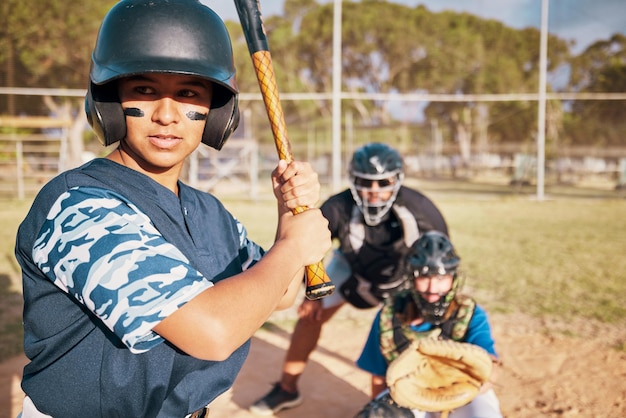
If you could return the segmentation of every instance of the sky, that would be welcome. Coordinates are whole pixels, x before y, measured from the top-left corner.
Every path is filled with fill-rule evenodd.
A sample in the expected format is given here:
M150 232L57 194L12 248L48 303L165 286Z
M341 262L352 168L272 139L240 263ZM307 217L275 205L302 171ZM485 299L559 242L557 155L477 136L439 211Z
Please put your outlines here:
M626 35L626 0L547 0L549 5L548 18L548 31L562 39L576 41L571 52L578 54L595 41L601 39L608 39L612 34L619 32ZM388 0L412 7L422 3L427 9L435 12L446 10L471 13L482 17L496 19L514 28L541 27L541 0ZM212 8L225 20L239 20L233 0L200 0L205 4ZM282 14L284 0L260 0L263 16ZM318 3L327 3L333 0L317 0Z

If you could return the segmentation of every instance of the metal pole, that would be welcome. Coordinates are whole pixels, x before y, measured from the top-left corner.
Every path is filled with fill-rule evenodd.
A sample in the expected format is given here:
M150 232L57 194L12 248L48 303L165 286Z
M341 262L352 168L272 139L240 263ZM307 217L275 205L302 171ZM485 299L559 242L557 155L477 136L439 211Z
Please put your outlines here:
M548 35L547 31L548 23L548 7L549 0L542 0L541 22L540 45L539 84L538 119L537 150L537 200L540 201L544 200L545 166L545 142L546 120L546 83L547 61L547 49Z
M333 192L338 192L341 185L341 78L342 74L341 57L341 38L342 0L334 0L333 31L333 78L332 83L333 87L332 106L332 188Z

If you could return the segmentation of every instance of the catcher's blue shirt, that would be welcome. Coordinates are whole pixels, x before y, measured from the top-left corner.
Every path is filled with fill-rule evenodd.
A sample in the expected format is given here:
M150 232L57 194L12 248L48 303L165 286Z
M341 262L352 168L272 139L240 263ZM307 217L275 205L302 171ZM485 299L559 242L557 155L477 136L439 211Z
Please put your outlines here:
M374 319L369 335L361 354L356 363L358 367L376 376L385 376L387 370L388 364L381 352L380 347L380 310ZM477 304L474 313L470 321L466 335L463 342L474 344L481 347L491 354L497 357L495 346L487 316L486 311ZM423 323L419 325L410 327L415 331L420 332L426 332L431 330L437 326L430 323Z
M60 175L42 188L18 231L15 255L23 271L25 352L30 360L24 370L22 388L41 412L56 417L182 417L206 405L231 386L248 352L249 343L244 344L225 362L213 362L198 360L179 351L152 330L160 321L218 281L242 272L262 257L263 250L248 239L245 228L212 196L179 183L179 196L142 174L106 159L98 159Z

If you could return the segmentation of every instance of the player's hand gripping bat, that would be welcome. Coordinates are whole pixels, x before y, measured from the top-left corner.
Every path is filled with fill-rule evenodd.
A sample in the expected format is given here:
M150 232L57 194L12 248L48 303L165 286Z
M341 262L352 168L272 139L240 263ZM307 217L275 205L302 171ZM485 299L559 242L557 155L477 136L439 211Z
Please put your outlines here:
M269 119L279 159L283 159L289 163L293 160L290 143L288 137L282 108L279 98L277 85L267 39L263 25L259 0L235 0L235 4L251 56L265 106ZM335 287L326 273L322 261L314 265L306 266L306 297L311 300L319 299L332 293ZM292 213L300 213L307 209L306 207L298 207Z

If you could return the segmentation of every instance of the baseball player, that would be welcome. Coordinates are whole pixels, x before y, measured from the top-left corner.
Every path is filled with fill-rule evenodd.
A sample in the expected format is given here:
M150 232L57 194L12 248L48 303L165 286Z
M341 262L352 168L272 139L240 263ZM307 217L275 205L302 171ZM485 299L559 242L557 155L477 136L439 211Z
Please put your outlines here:
M486 311L470 297L460 294L461 281L457 271L461 260L447 236L437 231L431 231L422 235L413 245L404 262L405 289L386 301L374 320L367 340L356 366L372 374L371 383L373 400L358 414L358 418L379 417L394 418L408 416L405 408L398 407L390 398L386 380L388 366L414 340L424 338L438 338L472 344L483 348L495 363L498 359ZM478 395L469 403L453 411L449 418L469 418L474 417L501 418L499 403L490 383L486 383L481 387ZM413 409L413 416L421 418L434 418L440 415ZM394 413L380 414L383 409L389 411L397 409ZM372 415L376 409L378 414Z
M333 239L338 240L338 247L333 253L326 270L330 278L339 290L327 297L315 301L305 300L299 308L299 316L283 366L280 380L267 395L251 405L250 411L258 415L271 415L283 409L298 406L303 400L297 388L297 382L304 370L310 354L316 346L323 326L346 302L358 308L372 308L388 297L401 282L394 277L394 271L398 262L421 233L430 230L438 230L448 234L446 222L438 209L424 194L402 185L404 177L403 162L398 151L383 143L370 143L361 147L354 152L349 169L350 189L330 197L320 208L328 220Z
M179 179L185 159L202 143L219 150L238 123L238 96L229 35L220 17L196 0L122 0L104 18L95 44L85 105L88 120L104 145L118 144L110 154L58 175L42 188L17 233L16 256L23 274L25 352L30 361L24 368L22 387L26 395L21 417L143 417L205 417L208 404L231 386L247 355L251 336L275 310L291 306L303 279L304 267L320 261L332 246L326 220L317 208L293 216L292 209L301 206L315 207L320 191L317 175L307 163L281 161L271 175L278 206L278 224L275 243L267 252L250 240L245 229L214 196L185 185Z

